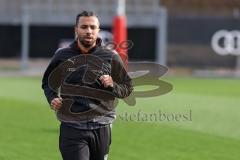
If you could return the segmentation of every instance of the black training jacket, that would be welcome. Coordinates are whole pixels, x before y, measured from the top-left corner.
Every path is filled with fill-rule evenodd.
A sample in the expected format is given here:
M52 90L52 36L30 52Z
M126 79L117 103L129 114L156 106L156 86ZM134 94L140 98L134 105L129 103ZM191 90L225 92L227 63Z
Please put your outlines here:
M97 43L96 47L92 48L87 54L83 54L77 45L77 41L73 41L68 47L59 49L55 53L43 76L42 83L42 88L49 103L50 104L53 99L57 97L63 97L63 105L60 110L56 112L57 117L62 123L82 129L95 129L108 124L112 123L115 118L116 118L115 111L117 100L116 98L124 98L130 95L130 94L133 89L131 79L127 73L120 57L116 52L108 49L101 45L101 39L97 39ZM103 75L110 75L114 82L113 87L104 88L99 79L99 77Z

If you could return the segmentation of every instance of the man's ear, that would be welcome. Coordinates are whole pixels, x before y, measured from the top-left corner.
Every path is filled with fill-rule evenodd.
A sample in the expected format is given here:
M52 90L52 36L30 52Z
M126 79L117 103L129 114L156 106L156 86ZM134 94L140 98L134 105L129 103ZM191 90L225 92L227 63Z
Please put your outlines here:
M76 34L77 30L77 26L74 26L74 31Z
M77 35L77 27L75 25L74 30L74 34L76 40L78 36Z

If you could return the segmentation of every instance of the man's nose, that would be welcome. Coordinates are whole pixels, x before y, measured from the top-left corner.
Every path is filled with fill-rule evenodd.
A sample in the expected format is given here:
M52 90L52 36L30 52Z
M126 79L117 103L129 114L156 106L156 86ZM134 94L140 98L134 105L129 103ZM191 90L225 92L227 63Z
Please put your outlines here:
M92 29L89 27L87 27L86 31L87 29L87 33L92 33Z

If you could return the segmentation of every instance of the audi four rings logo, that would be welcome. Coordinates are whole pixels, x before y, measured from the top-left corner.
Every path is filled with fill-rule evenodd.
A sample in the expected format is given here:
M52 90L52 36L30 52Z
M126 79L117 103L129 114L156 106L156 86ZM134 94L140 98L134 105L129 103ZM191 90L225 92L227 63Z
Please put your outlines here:
M223 30L218 30L213 36L211 42L212 47L215 52L220 55L240 55L240 31L235 30L231 31Z

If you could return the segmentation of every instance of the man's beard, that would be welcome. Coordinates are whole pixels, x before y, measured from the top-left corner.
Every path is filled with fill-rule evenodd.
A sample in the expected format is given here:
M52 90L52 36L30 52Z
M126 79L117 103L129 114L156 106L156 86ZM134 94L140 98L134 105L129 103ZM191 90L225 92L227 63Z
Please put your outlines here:
M86 47L84 48L89 48L93 46L96 40L93 39L91 42L86 42L84 39L84 37L80 38L78 38L79 43L83 45L82 46Z

